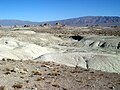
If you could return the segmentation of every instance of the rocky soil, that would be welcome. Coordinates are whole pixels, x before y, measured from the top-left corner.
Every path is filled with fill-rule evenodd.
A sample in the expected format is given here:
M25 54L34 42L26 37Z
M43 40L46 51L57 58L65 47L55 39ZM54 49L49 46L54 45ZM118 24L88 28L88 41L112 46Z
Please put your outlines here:
M7 59L7 60L4 59L0 61L0 90L119 90L120 86L120 74L114 73L110 73L93 70L89 70L78 67L69 67L65 65L59 64L57 64L53 62L35 62L32 60L26 60L24 61L20 60L16 61L16 60Z
M30 27L26 28L20 27L22 28L0 28L0 90L119 90L120 88L120 40L119 33L115 33L111 34L111 31L114 32L114 29L109 28L105 29L104 28L100 29L92 28L92 29L85 27L66 27L62 28L50 27ZM105 35L103 34L105 30Z

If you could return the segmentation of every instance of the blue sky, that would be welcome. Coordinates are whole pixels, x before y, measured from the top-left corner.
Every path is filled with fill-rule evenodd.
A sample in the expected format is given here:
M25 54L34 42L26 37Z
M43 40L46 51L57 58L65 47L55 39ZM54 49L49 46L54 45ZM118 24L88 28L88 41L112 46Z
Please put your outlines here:
M120 0L0 0L0 19L16 19L23 20L38 21L42 21L59 20L64 19L77 17L84 16L120 16Z

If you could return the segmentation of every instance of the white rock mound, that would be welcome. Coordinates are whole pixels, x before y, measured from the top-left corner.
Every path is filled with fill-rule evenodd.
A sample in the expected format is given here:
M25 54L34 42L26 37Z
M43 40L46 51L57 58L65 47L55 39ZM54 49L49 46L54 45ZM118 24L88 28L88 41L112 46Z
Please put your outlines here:
M7 37L2 37L4 38L0 38L0 59L5 58L7 58L19 60L24 59L22 60L29 59L33 59L39 57L41 55L48 53L54 52L54 50L46 47L42 47L34 44L24 43L26 42L21 42L17 40L13 39L15 38Z
M80 41L80 45L84 46L85 47L99 48L103 48L114 49L119 49L120 47L120 37L110 36L96 36L92 35L94 36L86 36L82 39Z
M107 54L91 53L73 52L75 53L56 53L43 55L36 59L36 60L51 61L58 63L63 64L70 66L77 67L75 66L79 66L83 68L90 69L100 70L108 72L113 72L120 73L120 57L116 55Z

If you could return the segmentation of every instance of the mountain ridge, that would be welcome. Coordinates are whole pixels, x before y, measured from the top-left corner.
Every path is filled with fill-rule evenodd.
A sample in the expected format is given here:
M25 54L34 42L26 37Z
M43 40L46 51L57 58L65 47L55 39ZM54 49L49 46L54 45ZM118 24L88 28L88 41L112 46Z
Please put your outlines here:
M17 20L13 19L15 20L11 19L0 19L0 25L6 26L21 25L29 24L30 25L38 25L46 23L53 25L56 25L54 24L58 22L65 25L76 26L81 26L92 25L96 25L107 26L116 25L120 26L120 17L118 16L84 16L82 17L72 18L68 19L58 20L53 21L39 22L35 22L23 20Z

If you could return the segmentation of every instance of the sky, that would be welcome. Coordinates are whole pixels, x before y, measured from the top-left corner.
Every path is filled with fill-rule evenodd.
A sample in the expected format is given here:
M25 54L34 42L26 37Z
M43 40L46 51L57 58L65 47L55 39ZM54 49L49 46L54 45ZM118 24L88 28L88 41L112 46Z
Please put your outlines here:
M120 0L0 0L0 19L15 19L22 20L37 21L41 22L43 21L47 21L60 20L65 19L78 17L85 16L120 16Z

